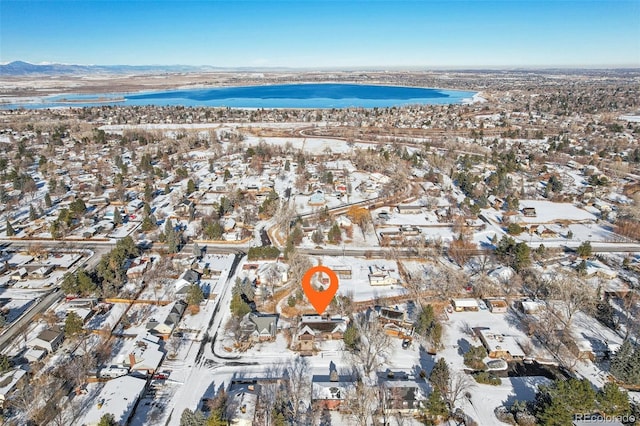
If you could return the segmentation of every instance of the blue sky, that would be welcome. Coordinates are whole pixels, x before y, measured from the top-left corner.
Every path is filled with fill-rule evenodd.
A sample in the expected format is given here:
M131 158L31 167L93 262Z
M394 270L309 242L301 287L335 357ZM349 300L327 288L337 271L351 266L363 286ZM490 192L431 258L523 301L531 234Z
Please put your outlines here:
M497 1L424 0L420 1L232 1L99 1L27 1L0 0L0 62L23 60L34 63L49 62L84 64L169 64L264 67L340 68L395 67L527 67L566 66L575 67L640 66L640 0L542 1L507 0Z

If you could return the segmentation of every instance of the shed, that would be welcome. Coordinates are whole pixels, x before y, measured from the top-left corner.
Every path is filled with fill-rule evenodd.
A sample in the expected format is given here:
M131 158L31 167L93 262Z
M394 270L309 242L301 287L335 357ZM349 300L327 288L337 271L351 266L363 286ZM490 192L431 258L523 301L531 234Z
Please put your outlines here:
M486 299L486 302L489 309L492 313L506 313L508 308L508 304L506 300L503 298L493 298L489 299Z
M455 311L459 312L464 311L479 311L479 305L476 299L468 298L463 298L459 299L452 299L452 305Z

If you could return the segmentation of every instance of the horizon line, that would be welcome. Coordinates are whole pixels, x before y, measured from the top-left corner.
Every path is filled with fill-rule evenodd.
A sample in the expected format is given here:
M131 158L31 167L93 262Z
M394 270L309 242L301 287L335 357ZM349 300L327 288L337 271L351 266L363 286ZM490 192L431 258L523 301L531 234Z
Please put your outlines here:
M45 61L37 63L21 60L14 60L6 62L0 62L0 66L4 66L19 62L35 66L66 66L89 67L148 67L169 68L173 67L204 68L213 68L217 70L253 70L258 71L262 70L269 71L279 70L298 71L413 71L448 70L631 70L640 69L640 64L555 64L533 65L497 65L493 64L479 65L362 65L340 66L331 65L315 66L296 66L234 65L222 66L206 64L197 65L176 63L172 64L125 64L121 63L105 64L93 64L50 62Z

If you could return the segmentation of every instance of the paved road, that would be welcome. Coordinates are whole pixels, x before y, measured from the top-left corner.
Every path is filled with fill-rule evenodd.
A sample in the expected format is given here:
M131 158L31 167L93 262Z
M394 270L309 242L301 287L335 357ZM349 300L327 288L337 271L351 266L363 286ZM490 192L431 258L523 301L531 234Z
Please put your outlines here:
M35 316L47 310L51 306L62 298L63 294L56 288L50 293L36 301L36 303L22 316L8 327L0 336L0 351L3 351L19 333L32 322Z

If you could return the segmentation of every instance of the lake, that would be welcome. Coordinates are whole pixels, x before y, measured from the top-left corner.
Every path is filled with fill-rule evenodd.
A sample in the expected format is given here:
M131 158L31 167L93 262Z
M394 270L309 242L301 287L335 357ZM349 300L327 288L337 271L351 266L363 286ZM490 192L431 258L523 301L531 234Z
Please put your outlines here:
M469 101L476 92L428 88L349 84L290 84L280 85L205 88L147 92L76 95L69 94L50 96L1 105L1 109L30 108L76 107L103 105L143 106L149 105L164 106L198 106L244 108L335 108L358 107L368 108L426 104L458 104Z

